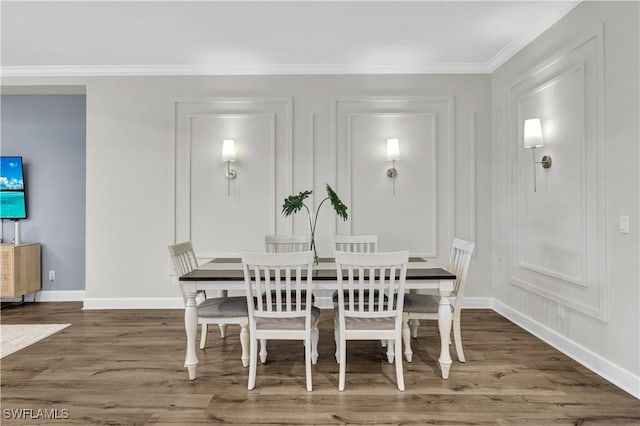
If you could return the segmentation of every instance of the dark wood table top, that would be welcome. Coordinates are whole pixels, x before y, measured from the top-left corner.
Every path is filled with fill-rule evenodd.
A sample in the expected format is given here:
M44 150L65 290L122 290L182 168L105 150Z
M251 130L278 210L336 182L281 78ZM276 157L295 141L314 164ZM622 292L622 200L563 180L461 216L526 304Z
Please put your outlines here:
M240 258L217 258L208 263L212 267L205 269L197 269L179 277L179 281L191 282L196 281L244 281L244 276ZM438 267L427 268L421 267L411 267L411 263L427 262L421 258L413 257L409 259L410 264L407 270L407 280L452 280L457 277L448 271ZM337 276L335 268L321 268L313 270L313 279L321 281L335 281ZM222 264L238 264L238 269L214 269L215 263ZM320 264L332 264L335 260L332 258L319 258Z

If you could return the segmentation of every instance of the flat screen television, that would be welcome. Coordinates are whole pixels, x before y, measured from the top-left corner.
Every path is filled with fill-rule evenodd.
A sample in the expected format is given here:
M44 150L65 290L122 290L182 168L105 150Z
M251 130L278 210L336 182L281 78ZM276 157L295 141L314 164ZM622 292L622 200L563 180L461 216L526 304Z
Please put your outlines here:
M27 218L26 200L23 167L22 157L18 156L0 156L0 219L6 219L15 220Z

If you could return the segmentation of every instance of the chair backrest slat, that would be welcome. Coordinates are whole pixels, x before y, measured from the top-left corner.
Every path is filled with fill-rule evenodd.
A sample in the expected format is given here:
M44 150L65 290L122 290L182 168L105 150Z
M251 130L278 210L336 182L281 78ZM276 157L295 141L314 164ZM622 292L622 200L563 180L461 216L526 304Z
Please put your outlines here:
M273 290L276 294L276 305L275 307L278 312L282 311L282 279L280 276L281 269L277 268L273 270Z
M391 291L396 285L396 270L397 266L393 265L392 265L389 270L389 277L387 293L389 294L391 299L389 303L393 304L397 304L397 302L398 294Z

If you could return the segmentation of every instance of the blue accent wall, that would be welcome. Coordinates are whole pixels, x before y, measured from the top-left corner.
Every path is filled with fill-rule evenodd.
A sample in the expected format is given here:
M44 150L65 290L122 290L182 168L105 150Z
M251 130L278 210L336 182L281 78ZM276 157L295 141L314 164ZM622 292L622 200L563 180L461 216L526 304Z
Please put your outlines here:
M42 290L85 290L85 221L86 199L86 95L1 95L1 137L0 152L3 156L14 155L23 157L27 198L28 219L21 221L22 242L38 242L42 244ZM14 232L13 222L5 221L3 225L4 242L12 242ZM49 282L48 270L55 270L56 281Z

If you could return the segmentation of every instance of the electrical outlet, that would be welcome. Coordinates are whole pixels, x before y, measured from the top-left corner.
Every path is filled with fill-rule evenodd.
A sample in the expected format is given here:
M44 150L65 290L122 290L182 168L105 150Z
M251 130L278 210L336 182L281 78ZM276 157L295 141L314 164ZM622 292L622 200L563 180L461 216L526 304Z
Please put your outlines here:
M619 233L624 234L629 234L629 216L620 216L619 219Z
M49 270L49 279L50 281L54 281L55 279L55 270Z

